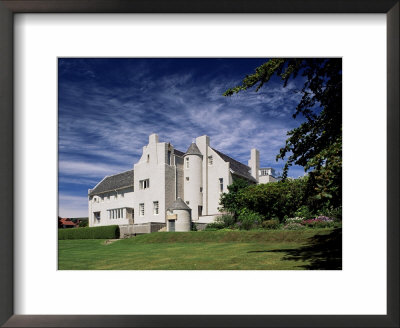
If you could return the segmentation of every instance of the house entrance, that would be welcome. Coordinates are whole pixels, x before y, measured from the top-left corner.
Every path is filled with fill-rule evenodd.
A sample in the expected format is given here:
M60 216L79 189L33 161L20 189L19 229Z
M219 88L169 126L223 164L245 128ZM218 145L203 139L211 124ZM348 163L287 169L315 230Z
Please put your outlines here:
M169 220L169 230L167 231L174 232L175 230L175 220Z

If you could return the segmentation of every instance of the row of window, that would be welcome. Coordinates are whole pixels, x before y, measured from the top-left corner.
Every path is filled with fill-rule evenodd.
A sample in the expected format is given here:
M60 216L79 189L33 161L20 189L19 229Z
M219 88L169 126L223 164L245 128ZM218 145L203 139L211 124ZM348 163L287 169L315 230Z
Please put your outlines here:
M108 218L111 219L117 219L124 218L124 210L123 208L119 208L117 209L113 209L107 210L108 214Z
M213 156L208 156L208 163L209 165L213 165ZM189 157L186 157L186 168L189 168Z
M223 182L223 178L219 178L219 188L220 192L223 192L224 185ZM186 177L186 181L189 181L190 180L189 177ZM202 192L202 187L200 187L200 192Z
M124 198L124 192L119 192L117 193L110 194L106 194L99 196L95 196L93 197L93 201L97 203L107 201L111 200L110 199L112 195L113 197L113 199L120 198Z
M154 201L153 204L153 215L158 215L159 213L159 203L158 201ZM142 217L144 217L145 213L145 205L144 203L140 203L139 206L139 215Z

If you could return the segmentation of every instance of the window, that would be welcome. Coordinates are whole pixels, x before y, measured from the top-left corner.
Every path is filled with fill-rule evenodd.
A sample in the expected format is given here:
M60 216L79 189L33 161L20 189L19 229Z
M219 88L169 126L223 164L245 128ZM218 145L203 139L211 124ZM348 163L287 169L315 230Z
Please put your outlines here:
M140 203L142 204L139 204L139 214L142 218L144 215L144 203Z
M213 164L213 157L212 156L208 156L208 164L211 165Z
M202 212L203 206L198 206L198 216L202 216Z
M149 163L150 159L150 155L148 153L147 158L147 163Z
M186 181L189 181L189 177L186 177Z
M201 188L200 186L200 192L204 191L203 190L202 186Z
M93 213L96 220L99 221L100 221L100 212L95 212Z
M189 159L190 158L186 157L186 168L189 168Z
M153 204L153 213L154 215L158 215L159 213L159 203L158 201L154 201Z
M168 151L167 157L168 155L167 160L167 162L170 166L171 164L171 151Z
M188 201L186 201L186 204L189 205L191 203Z
M220 192L223 192L223 178L219 178L219 180Z
M140 180L139 183L139 189L146 189L150 187L149 179L144 179L146 180Z

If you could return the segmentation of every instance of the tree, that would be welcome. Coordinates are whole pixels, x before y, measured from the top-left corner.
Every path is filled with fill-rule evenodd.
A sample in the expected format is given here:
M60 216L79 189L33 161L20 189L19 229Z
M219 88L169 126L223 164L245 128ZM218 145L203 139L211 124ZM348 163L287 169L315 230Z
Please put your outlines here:
M341 206L342 181L342 62L340 58L291 59L274 58L256 68L255 73L245 77L242 84L226 91L223 95L228 96L256 86L256 92L274 76L279 76L283 83L283 87L287 86L289 79L296 79L299 75L305 77L305 81L300 92L301 98L292 117L295 118L299 115L304 116L306 120L298 127L289 131L285 146L281 148L276 160L287 158L283 172L283 179L287 178L289 167L294 164L302 166L309 175L308 184L314 195L315 199L320 200L321 204L328 204L337 207Z
M242 189L246 188L249 184L250 183L245 180L240 178L235 178L232 184L227 186L228 190L228 193L223 193L221 196L220 201L220 205L224 206L222 207L224 208L222 209L227 211L233 215L235 221L237 220L239 213L240 209L242 208L238 201L239 193Z

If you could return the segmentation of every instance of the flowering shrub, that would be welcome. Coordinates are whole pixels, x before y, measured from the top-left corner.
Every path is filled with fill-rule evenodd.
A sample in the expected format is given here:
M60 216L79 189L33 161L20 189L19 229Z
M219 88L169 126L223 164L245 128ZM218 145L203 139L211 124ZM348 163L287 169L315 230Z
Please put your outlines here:
M290 223L286 224L283 228L285 230L300 230L305 228L302 224L298 223Z
M302 217L294 217L292 218L287 218L285 219L285 223L300 223L305 219Z
M318 217L314 219L312 219L304 220L300 223L308 227L318 228L333 227L334 225L334 220L328 217L324 216L320 216Z

